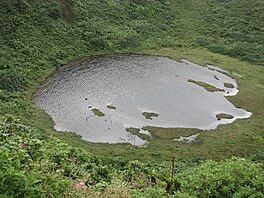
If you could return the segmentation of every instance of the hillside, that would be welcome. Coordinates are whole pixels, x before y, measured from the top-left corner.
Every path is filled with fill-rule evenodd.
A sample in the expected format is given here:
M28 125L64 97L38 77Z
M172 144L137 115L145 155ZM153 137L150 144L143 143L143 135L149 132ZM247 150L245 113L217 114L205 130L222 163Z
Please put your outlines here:
M190 1L130 1L73 1L69 0L53 1L41 1L12 0L1 2L1 62L5 77L1 79L1 88L12 91L23 87L36 75L32 70L42 71L50 67L57 67L84 55L98 53L113 53L119 50L135 51L137 49L150 49L164 47L191 47L200 46L205 47L214 52L228 55L257 64L263 64L263 40L264 35L263 30L263 1ZM14 82L8 85L4 80L10 75L15 75Z
M264 4L263 0L176 0L165 0L161 1L151 0L142 1L136 0L93 0L5 0L0 2L0 160L0 197L85 197L155 197L170 196L183 197L246 197L250 195L254 197L262 197L264 193L263 168L264 153L263 136L264 108L262 104L264 99ZM80 58L88 56L115 53L144 53L164 55L176 60L183 58L202 64L211 63L231 72L239 82L240 94L230 99L236 106L241 106L254 114L251 119L238 121L231 125L222 126L215 130L202 133L201 144L189 145L168 141L183 134L192 134L194 130L176 129L148 128L154 135L147 148L138 148L125 144L110 145L85 142L73 133L64 132L58 133L53 129L50 117L34 105L31 98L37 87L44 79L60 67ZM176 161L172 171L171 162L174 156Z

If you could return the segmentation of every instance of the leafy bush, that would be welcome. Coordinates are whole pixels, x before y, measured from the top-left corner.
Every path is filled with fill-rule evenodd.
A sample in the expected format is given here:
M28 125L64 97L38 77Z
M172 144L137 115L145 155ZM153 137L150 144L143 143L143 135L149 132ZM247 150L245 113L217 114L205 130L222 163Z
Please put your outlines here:
M209 45L208 48L209 49L213 52L218 53L224 54L228 54L229 52L229 51L227 47L228 46L222 45Z
M51 137L43 132L21 124L19 120L10 115L0 116L0 196L15 197L38 197L42 196L49 197L62 197L69 193L69 189L74 190L71 186L74 185L80 181L84 181L85 186L93 186L94 189L99 191L106 190L111 185L112 179L116 174L121 176L125 172L130 172L132 167L136 168L135 176L139 174L145 178L148 178L147 173L140 163L131 163L126 166L126 162L104 158L100 158L92 155L80 149L74 148L70 146L66 143Z
M108 47L108 43L105 37L101 36L98 36L90 39L90 43L92 47L93 50L97 51L106 49Z
M98 194L113 191L123 194L130 194L135 197L162 197L166 195L165 187L167 183L172 181L170 176L171 168L158 165L152 165L140 163L136 161L127 162L113 159L96 157L80 149L74 148L64 142L52 137L41 131L24 125L12 116L8 115L0 117L0 195L8 197L38 197L42 196L49 197L80 196ZM256 197L262 197L264 194L264 173L263 164L259 164L248 160L237 158L233 158L229 160L218 162L212 161L200 162L199 165L193 165L186 169L186 163L175 165L178 175L173 179L174 183L173 189L176 197L247 197L250 195ZM112 188L117 178L123 189ZM80 183L82 180L84 187L81 192L74 187Z
M256 0L258 1L221 1L221 3L213 3L209 5L209 8L205 14L203 28L199 28L202 35L206 35L206 38L211 38L211 45L206 45L207 43L200 39L197 41L199 45L204 47L209 46L208 49L214 52L230 55L230 56L239 58L239 59L263 65L264 59L263 41L264 36L263 31L264 30L259 27L263 27L262 20L264 16L264 9L262 1Z
M246 197L250 196L257 197L264 197L264 170L262 164L256 164L248 160L236 158L231 159L223 162L208 161L194 168L185 171L177 176L175 180L176 196L188 195L190 197Z
M8 69L6 70L0 70L0 89L5 90L12 92L22 90L26 88L26 82L24 78L21 74L18 74L18 71L12 69Z
M151 187L152 188L147 188L147 189L143 191L144 190L133 189L132 192L132 197L139 198L157 198L166 197L166 191L163 189L159 188L155 188Z
M196 43L200 46L205 47L209 45L210 44L210 40L208 38L202 37L200 37L196 39Z
M14 119L11 115L7 117L1 117L0 128L0 190L1 194L10 197L37 197L41 195L52 196L61 195L68 190L66 188L69 184L69 180L66 179L58 180L58 174L49 172L42 167L41 162L45 162L45 158L43 159L44 150L41 150L47 138L47 136L29 127L20 124L18 120Z
M121 37L118 42L118 46L119 45L121 49L131 48L135 48L139 47L140 43L140 39L141 40L139 36L135 34L134 35L132 34L130 35L126 35L125 37Z

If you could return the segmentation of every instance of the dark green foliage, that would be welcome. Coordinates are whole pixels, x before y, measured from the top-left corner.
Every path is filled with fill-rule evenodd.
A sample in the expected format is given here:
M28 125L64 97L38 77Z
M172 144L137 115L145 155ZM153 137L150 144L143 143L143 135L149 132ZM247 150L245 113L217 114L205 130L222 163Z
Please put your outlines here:
M206 47L213 52L218 53L224 54L228 54L229 52L229 48L228 50L227 46L223 45L219 45L211 44Z
M239 196L237 197L252 195L259 197L263 197L264 172L263 165L252 162L248 160L235 158L226 161L218 162L213 161L199 162L177 162L174 168L177 174L175 178L171 178L170 174L171 170L168 165L143 164L137 161L124 161L97 157L86 152L80 149L74 148L64 142L52 137L46 133L28 126L23 125L20 121L9 115L0 117L0 195L8 197L65 197L77 189L71 187L79 181L84 181L85 185L90 186L95 186L95 191L100 186L99 190L103 190L112 183L114 178L118 177L123 182L132 190L133 196L148 197L151 190L161 196L165 195L165 185L173 180L175 184L172 188L177 196L213 197L228 197Z
M99 117L102 117L106 115L103 113L103 112L96 108L94 108L90 110L95 114L93 115L95 115Z
M53 19L58 19L62 18L62 11L60 6L58 2L54 1L56 2L54 2L50 5L49 6L48 8L47 6L47 15Z
M9 197L37 197L41 195L52 196L64 193L69 183L68 179L61 180L57 180L58 175L53 174L43 167L36 165L43 160L44 151L43 148L47 139L46 135L26 126L21 125L18 120L17 120L9 116L7 117L1 117L0 130L0 166L1 164L0 173L0 193Z
M259 162L263 163L264 161L264 149L260 149L255 153L251 154L251 156L249 158L253 161ZM263 138L261 138L261 141L263 141Z
M223 113L218 114L216 116L217 120L226 119L233 119L233 116L229 114Z
M107 105L108 110L109 109L116 110L116 107L112 105Z
M105 187L110 184L114 175L118 175L126 181L131 182L130 177L135 177L139 174L144 177L145 186L149 186L149 175L156 176L156 166L145 166L139 162L135 164L124 161L97 157L86 152L80 149L74 148L63 142L50 136L39 130L21 124L20 121L9 115L0 117L0 196L17 197L38 197L42 196L49 197L62 197L70 192L71 185L79 180L84 181L86 185L99 185L104 183Z
M234 158L225 162L217 162L209 161L189 170L187 170L177 176L175 181L176 193L180 198L182 196L189 197L193 196L198 197L238 197L264 197L264 170L262 164L254 164L248 160L242 159L238 159Z
M228 88L232 88L230 89L234 88L234 85L231 83L224 83L224 86Z
M100 181L110 181L109 169L112 165L108 159L107 166L101 159L86 153L81 150L70 147L66 144L58 140L53 139L42 132L20 124L19 121L10 116L8 117L1 117L0 130L0 194L3 195L18 197L39 197L40 195L61 197L67 192L71 179L80 178L90 173L90 181L97 183Z
M0 62L0 67L21 67L26 62L35 64L35 68L46 66L60 66L75 58L85 55L98 52L130 49L137 50L137 49L167 47L197 45L210 49L211 51L237 57L243 60L263 64L263 33L262 29L263 7L262 1L227 1L202 3L198 1L193 2L189 1L126 1L86 1L58 0L54 1L48 0L42 1L14 0L12 1L1 1L0 6L1 15L0 19L1 31L0 37L1 53L7 53ZM24 75L30 78L34 75L32 71L25 71ZM21 79L22 75L16 74ZM28 69L23 66L23 70Z
M8 70L0 70L0 89L6 90L12 92L21 90L25 89L26 86L26 82L23 76L22 78L22 74L21 76L16 70L10 69L6 69Z
M123 37L118 41L118 45L119 45L121 49L131 48L135 48L139 47L140 43L140 39L138 35L134 34L135 35L128 35L124 37Z
M196 39L196 43L200 46L205 47L209 45L210 45L210 40L207 38L203 37L199 37Z
M251 1L241 0L243 1L232 0L230 1L222 1L218 4L214 3L209 4L209 8L204 17L204 21L203 28L200 29L200 31L204 36L200 38L196 41L201 47L206 47L212 51L215 52L228 55L239 58L246 61L252 62L263 65L264 59L264 32L263 30L264 24L263 20L264 16L264 2L261 0ZM210 38L210 43L209 41L205 38Z
M106 38L102 37L104 36L98 36L100 37L91 38L90 41L90 46L92 46L93 50L98 51L106 49L108 46L108 44Z

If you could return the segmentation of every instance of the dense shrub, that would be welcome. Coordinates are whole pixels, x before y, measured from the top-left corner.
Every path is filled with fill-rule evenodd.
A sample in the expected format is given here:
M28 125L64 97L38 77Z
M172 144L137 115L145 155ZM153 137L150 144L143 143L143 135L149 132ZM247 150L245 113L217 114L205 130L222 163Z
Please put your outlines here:
M228 54L229 52L229 48L228 50L227 46L223 45L212 45L214 44L207 46L209 50L210 49L212 52L224 54Z
M263 23L264 11L263 1L259 0L253 1L237 1L234 0L230 1L220 1L222 2L217 4L213 3L209 4L208 12L205 12L203 28L198 29L204 35L202 38L206 37L211 39L211 46L203 39L199 38L196 41L200 46L205 47L214 52L230 55L230 56L239 58L239 59L263 65L264 59L264 52L263 47L264 35L263 30L259 27L263 27Z
M52 196L59 195L60 198L67 189L66 188L69 184L69 180L66 178L62 180L58 180L58 174L50 172L41 167L41 162L43 160L43 152L42 148L47 138L44 134L37 131L29 127L21 125L17 119L16 121L13 117L7 116L9 117L1 117L0 128L0 191L2 196L13 197L37 197L41 195Z
M134 35L132 34L130 35L126 35L125 37L121 37L119 41L118 40L118 45L119 45L121 49L131 48L135 48L139 47L140 43L140 39L141 40L139 36L134 34Z
M44 132L24 125L12 116L7 115L0 117L0 197L7 197L79 197L88 196L99 197L108 192L112 195L116 194L116 196L123 194L134 197L161 197L166 196L166 183L174 181L173 189L176 197L263 197L264 193L264 173L263 164L259 164L248 160L237 158L219 162L211 161L199 162L199 165L193 165L186 168L186 164L176 164L178 175L172 179L170 174L171 170L168 166L144 164L137 161L128 162L106 158L97 157L86 152L80 149L73 148L66 143L50 136ZM77 190L74 186L79 185L82 180L84 188ZM117 184L120 188L114 188Z
M96 36L98 37L91 38L90 41L91 47L92 45L92 50L93 50L97 51L106 49L108 46L107 39L105 37L101 36Z
M138 163L136 166L128 164L124 161L97 157L86 152L80 149L74 148L70 146L66 143L50 136L43 132L22 124L11 115L0 116L0 196L13 197L63 197L70 193L70 189L74 191L71 186L83 180L85 187L90 186L96 189L101 190L107 189L110 184L111 187L112 178L117 177L124 178L124 181L133 183L125 179L127 174L134 174L133 176L140 174L147 182L149 173L146 167ZM134 186L137 181L133 180ZM145 184L148 188L150 185Z
M8 69L6 70L0 70L0 89L5 90L12 92L22 90L26 88L26 82L24 78L21 74L18 73L18 71L12 69Z
M205 47L209 45L210 44L210 40L208 38L202 37L198 37L196 40L196 44L198 44L200 46Z
M264 197L264 170L262 164L256 164L248 160L242 159L235 158L222 162L208 161L192 169L185 171L177 176L175 181L176 191L176 195L181 196L186 195L190 197L250 197L248 196L257 197Z

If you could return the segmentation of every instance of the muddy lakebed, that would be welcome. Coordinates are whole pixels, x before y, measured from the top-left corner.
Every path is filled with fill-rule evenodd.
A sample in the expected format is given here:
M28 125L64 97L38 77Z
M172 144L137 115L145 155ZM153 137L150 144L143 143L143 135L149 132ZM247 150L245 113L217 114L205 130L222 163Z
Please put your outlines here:
M145 126L150 126L168 128L197 128L203 130L215 129L218 125L231 123L237 119L248 118L252 113L236 107L224 97L238 94L237 82L226 72L213 66L200 66L185 60L175 61L167 57L147 55L113 55L111 56L91 57L64 67L58 70L43 82L39 87L33 97L34 102L47 113L51 116L54 122L54 129L58 131L67 131L76 133L87 141L107 143L130 143L137 146L145 145L147 141L128 132L128 128L137 128L140 133L151 136L149 132L141 129ZM182 137L177 140L187 139Z

